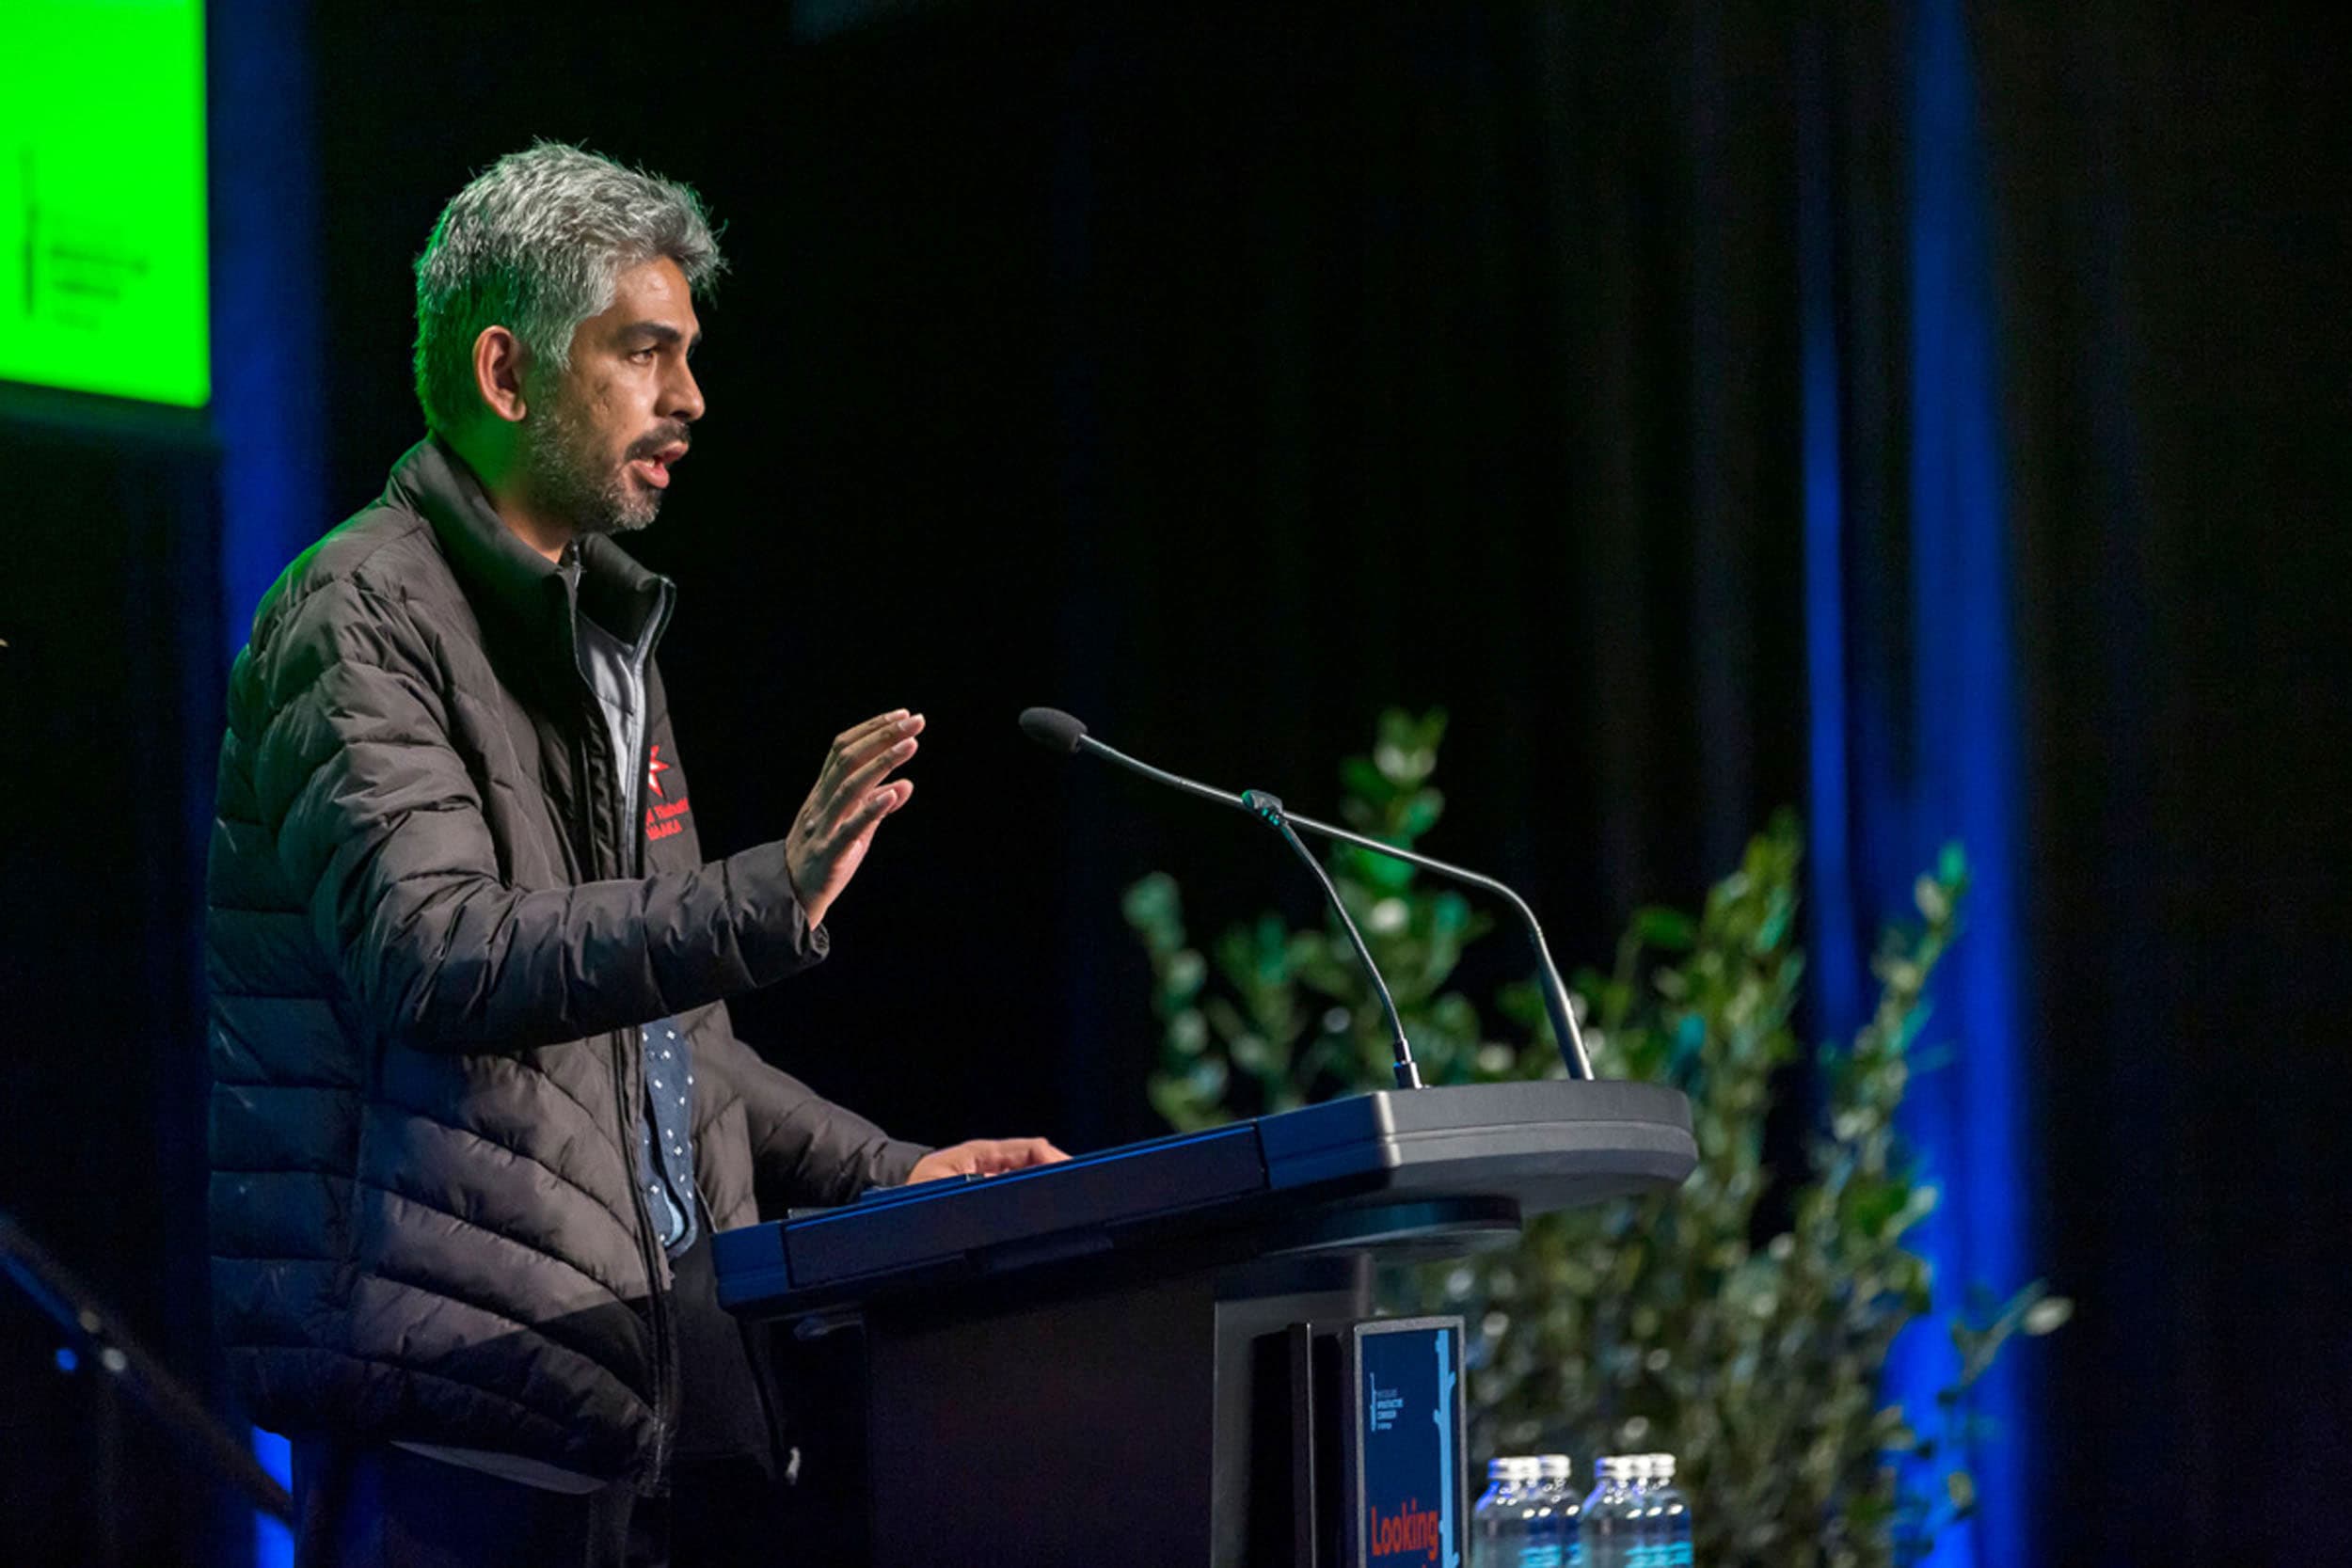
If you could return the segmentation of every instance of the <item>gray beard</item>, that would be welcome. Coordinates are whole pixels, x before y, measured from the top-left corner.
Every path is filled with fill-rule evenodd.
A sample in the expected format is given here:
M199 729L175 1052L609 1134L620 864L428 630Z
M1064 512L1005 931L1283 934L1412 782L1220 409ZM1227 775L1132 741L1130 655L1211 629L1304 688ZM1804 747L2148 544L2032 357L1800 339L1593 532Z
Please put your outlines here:
M609 534L644 529L656 519L663 495L658 490L641 491L629 483L624 467L608 467L593 430L559 401L530 420L526 428L536 426L536 436L525 443L524 467L534 495L549 511L570 522L580 534Z

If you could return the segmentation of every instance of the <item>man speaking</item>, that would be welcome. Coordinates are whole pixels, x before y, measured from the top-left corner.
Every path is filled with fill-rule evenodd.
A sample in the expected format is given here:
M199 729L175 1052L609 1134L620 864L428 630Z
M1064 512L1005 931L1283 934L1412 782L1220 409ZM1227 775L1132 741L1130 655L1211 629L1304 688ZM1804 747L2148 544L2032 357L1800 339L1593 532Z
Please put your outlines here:
M790 1204L837 1204L874 1185L999 1171L1062 1158L1042 1140L979 1141L932 1152L899 1142L766 1064L732 1035L724 1000L821 959L825 916L913 784L896 774L916 752L923 718L895 709L840 733L782 839L706 861L655 654L673 611L674 585L638 565L611 536L652 522L705 406L689 361L700 335L693 302L723 264L693 192L569 147L543 144L499 161L448 204L417 264L416 386L431 435L396 463L383 495L295 562L264 598L232 675L208 879L212 1100L211 1237L217 1325L256 1418L294 1437L299 1563L532 1565L776 1560L758 1497L774 1463L773 1423L740 1333L715 1303L707 1238Z

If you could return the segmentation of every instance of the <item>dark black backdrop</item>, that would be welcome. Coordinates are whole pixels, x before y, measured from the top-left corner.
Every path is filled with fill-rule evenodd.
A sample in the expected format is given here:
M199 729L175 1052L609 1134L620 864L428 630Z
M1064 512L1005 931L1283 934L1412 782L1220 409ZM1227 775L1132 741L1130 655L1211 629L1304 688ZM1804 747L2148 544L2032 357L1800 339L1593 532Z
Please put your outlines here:
M1899 42L1870 7L1493 5L1322 8L946 7L818 38L769 18L326 7L316 16L330 479L337 515L364 501L419 427L406 389L409 263L439 205L476 166L537 135L580 139L697 182L724 219L736 274L705 313L710 419L644 555L682 583L668 664L707 843L727 847L775 831L842 723L903 702L932 716L915 797L839 908L834 961L738 1013L776 1059L913 1136L1035 1129L1089 1148L1153 1131L1138 1089L1154 1040L1115 899L1132 876L1166 865L1221 912L1304 903L1292 877L1242 825L1045 757L1012 730L1021 705L1059 702L1136 752L1312 806L1385 703L1446 704L1451 815L1431 847L1522 883L1570 962L1592 958L1636 902L1692 896L1772 806L1804 795L1795 246L1797 86L1804 28L1822 29L1849 130L1838 174L1857 255L1899 235ZM2041 1493L2053 1563L2329 1559L2352 1363L2337 1263L2346 1226L2344 878L2352 661L2345 657L2345 135L2342 37L2283 13L2185 22L2097 2L2055 22L1984 15L1976 26L1993 180L2028 760L2037 1259L2085 1309L2044 1352ZM23 815L0 875L15 1017L0 1193L198 1371L185 879L158 861L209 787L201 762L122 743L157 713L203 723L219 661L169 586L212 515L183 478L203 452L133 432L67 442L10 420L17 578L0 634L54 658L2 657L20 791L64 789L107 830L55 832ZM11 1402L5 1542L87 1487L56 1384ZM158 1481L119 1504L134 1543L163 1538L188 1495ZM34 1387L47 1346L7 1308L0 1378ZM1900 333L1854 336L1868 384L1899 386ZM1895 447L1853 453L1899 536ZM36 1049L77 1023L93 1071ZM78 669L87 700L57 703L58 668ZM1855 425L1900 440L1898 407Z
M0 510L10 567L0 587L0 728L13 762L8 831L0 847L0 1002L8 1008L0 1098L0 1207L18 1218L177 1369L202 1381L210 1334L201 1309L204 1079L199 925L202 841L225 658L216 656L215 452L197 420L112 417L102 405L51 406L31 416L13 406L0 420L0 464L23 478ZM0 1275L0 1561L32 1564L187 1561L215 1527L205 1487L128 1402L92 1398L92 1377L66 1378L51 1357L59 1340Z
M2343 1023L2352 1013L2352 651L2344 601L2352 575L2352 338L2342 296L2352 251L2352 134L2344 19L2294 7L2233 14L2096 1L2056 18L1989 6L1982 34L2008 317L2013 504L2032 689L2039 1083L2043 1101L2045 1255L2086 1306L2050 1356L2053 1484L2079 1511L2064 1540L2102 1544L2102 1562L2352 1560L2322 1504L2352 1471L2352 1326L2343 1258L2352 1221L2352 1090ZM2265 1476L2254 1507L2228 1477Z
M339 495L366 495L417 424L398 372L408 338L402 272L448 192L496 152L538 134L584 139L693 178L724 219L734 272L706 313L708 417L660 525L631 543L682 585L666 657L708 835L724 844L774 831L840 724L898 703L930 715L915 797L839 910L837 956L820 976L742 1007L743 1023L827 1086L926 1135L1039 1123L1088 1144L1151 1131L1136 1085L1153 1044L1115 900L1123 882L1158 864L1223 889L1232 913L1298 891L1243 826L1057 766L1019 739L1011 717L1032 702L1068 705L1135 752L1308 802L1333 797L1333 768L1387 703L1444 703L1455 719L1444 769L1460 804L1444 847L1520 878L1579 951L1636 897L1693 889L1802 779L1795 467L1785 438L1794 362L1788 82L1737 68L1742 47L1784 40L1719 24L1701 82L1686 81L1689 25L1477 8L1375 13L1338 32L1304 13L1157 9L1080 24L1046 8L961 8L813 44L735 21L684 40L651 88L635 53L569 55L562 77L501 78L491 62L544 44L531 28L476 22L449 95L472 106L461 124L419 124L416 83L368 62L433 57L447 19L330 18L322 30L330 330L343 362L330 468Z

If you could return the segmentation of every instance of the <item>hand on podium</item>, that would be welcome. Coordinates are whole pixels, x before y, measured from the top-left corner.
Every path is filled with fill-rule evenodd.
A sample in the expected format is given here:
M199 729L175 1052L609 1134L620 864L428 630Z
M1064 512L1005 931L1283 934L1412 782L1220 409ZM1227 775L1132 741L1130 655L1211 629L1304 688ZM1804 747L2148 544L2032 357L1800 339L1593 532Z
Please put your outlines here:
M936 1150L918 1160L909 1176L909 1184L961 1175L985 1177L1066 1161L1069 1156L1043 1138L975 1139Z

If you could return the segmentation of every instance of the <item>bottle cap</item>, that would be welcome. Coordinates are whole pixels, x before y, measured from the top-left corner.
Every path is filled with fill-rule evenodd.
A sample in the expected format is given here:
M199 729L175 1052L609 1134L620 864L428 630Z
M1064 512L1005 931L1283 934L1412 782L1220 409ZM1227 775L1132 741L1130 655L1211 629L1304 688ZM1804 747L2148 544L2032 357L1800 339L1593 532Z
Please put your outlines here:
M1550 1453L1538 1456L1541 1478L1548 1481L1567 1481L1572 1473L1572 1463L1569 1455L1558 1453Z
M1487 1473L1489 1481L1525 1481L1536 1479L1539 1473L1538 1460L1526 1456L1499 1456L1488 1461Z
M1647 1461L1651 1477L1661 1481L1671 1481L1674 1478L1677 1466L1675 1456L1667 1453L1653 1453L1643 1457Z

